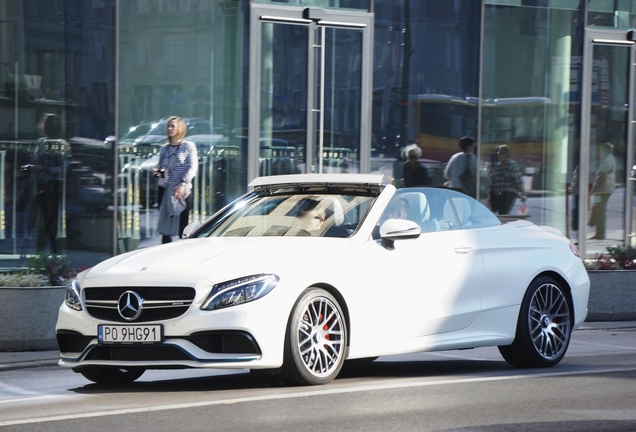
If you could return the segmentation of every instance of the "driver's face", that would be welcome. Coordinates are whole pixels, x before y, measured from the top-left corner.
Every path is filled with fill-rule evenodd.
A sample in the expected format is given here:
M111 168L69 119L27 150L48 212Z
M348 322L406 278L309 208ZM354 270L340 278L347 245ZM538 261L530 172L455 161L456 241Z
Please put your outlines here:
M301 219L301 224L304 229L311 231L320 229L323 224L325 220L325 212L319 212L314 210L310 210L302 214Z

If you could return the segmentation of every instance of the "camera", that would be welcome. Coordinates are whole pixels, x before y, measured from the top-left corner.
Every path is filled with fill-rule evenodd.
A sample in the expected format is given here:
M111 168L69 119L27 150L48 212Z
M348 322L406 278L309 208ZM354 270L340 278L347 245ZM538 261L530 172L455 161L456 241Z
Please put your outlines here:
M163 169L159 169L154 175L154 177L159 178L165 178L166 170L165 168L161 168Z

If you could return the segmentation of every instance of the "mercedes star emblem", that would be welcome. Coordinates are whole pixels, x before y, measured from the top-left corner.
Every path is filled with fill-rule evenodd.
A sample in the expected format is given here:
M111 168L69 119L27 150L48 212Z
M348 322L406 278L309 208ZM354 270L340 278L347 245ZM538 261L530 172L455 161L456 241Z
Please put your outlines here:
M132 321L139 317L141 313L142 309L143 300L136 292L132 291L126 291L119 297L118 304L118 310L121 317L128 321Z

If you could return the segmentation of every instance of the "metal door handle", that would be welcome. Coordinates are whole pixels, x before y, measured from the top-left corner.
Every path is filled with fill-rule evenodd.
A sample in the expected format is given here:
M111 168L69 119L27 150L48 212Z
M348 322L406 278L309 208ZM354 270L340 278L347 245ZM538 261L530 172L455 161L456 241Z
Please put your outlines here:
M471 252L472 252L473 248L469 246L464 246L466 247L458 247L454 249L455 253L462 254L467 254Z

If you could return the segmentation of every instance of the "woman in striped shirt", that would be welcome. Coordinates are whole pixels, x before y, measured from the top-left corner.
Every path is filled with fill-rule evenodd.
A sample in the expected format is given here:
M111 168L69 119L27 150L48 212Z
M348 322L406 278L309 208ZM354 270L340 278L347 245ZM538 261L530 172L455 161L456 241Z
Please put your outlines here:
M198 167L197 149L194 143L184 140L187 130L184 120L179 117L174 116L169 118L166 128L166 133L169 141L161 148L158 165L153 170L153 175L158 178L158 197L160 213L159 217L158 230L162 237L162 243L169 243L175 235L181 236L185 227L188 223L190 211L192 207L192 180L196 175ZM176 214L180 208L185 208L180 212L177 225L176 220ZM166 190L174 199L163 199L168 196Z

